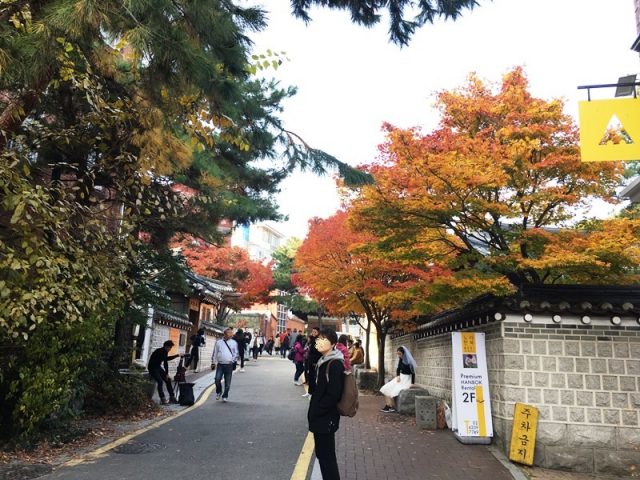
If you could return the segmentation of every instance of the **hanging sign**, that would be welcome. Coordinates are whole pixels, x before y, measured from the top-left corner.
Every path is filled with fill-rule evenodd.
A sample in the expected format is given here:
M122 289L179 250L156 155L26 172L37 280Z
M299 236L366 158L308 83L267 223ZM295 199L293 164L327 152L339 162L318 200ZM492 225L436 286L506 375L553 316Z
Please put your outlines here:
M609 161L623 161L640 160L640 99L630 98L622 99L598 100L579 102L580 141L581 157L582 162Z
M195 311L199 311L200 305L200 300L196 298L190 298L189 303L189 309Z
M452 387L453 409L452 413L453 429L460 437L492 437L493 433L485 347L485 334L472 332L453 332L452 337L453 372L452 381Z
M514 413L512 429L511 442L509 453L509 459L515 462L531 466L533 462L534 457L538 415L538 409L530 405L520 403L516 403L514 409Z

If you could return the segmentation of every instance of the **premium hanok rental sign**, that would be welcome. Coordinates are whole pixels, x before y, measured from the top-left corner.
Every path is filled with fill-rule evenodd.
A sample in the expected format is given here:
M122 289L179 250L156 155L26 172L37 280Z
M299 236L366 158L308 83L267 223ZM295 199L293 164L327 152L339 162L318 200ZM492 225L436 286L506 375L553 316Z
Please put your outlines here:
M485 334L473 332L453 332L452 336L453 372L452 382L453 406L452 418L454 431L461 437L492 437L493 433L485 347Z

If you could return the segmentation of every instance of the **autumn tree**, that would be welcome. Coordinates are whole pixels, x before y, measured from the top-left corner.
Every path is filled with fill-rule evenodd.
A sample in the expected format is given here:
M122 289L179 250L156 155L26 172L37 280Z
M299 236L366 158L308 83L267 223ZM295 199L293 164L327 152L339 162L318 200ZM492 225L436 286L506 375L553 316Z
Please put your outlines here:
M309 233L297 252L294 265L297 272L297 281L307 287L312 298L321 299L331 313L345 315L356 312L364 315L376 331L378 352L377 364L378 372L378 382L381 386L384 381L384 356L387 332L415 314L415 289L423 288L423 283L430 283L434 276L441 273L438 268L430 266L419 268L367 254L362 248L377 240L371 233L356 232L349 227L347 211L340 211L328 219L314 219L310 221Z
M213 245L199 244L195 242L191 242L181 248L181 253L185 258L189 267L198 274L214 279L230 283L239 296L230 296L223 299L216 312L216 321L223 325L230 311L236 311L249 307L255 303L267 303L271 301L269 294L273 286L273 276L270 267L259 262L251 260L247 252L239 247L221 247Z
M481 293L503 294L525 284L571 282L600 283L633 281L638 259L638 222L626 220L597 221L587 219L594 200L614 201L614 190L621 180L622 167L615 163L581 163L577 141L577 129L572 119L564 113L562 101L537 99L530 93L527 78L521 68L515 68L504 76L502 83L495 89L472 74L461 89L441 92L436 99L442 116L439 127L429 134L422 134L416 129L401 129L386 125L387 140L381 148L381 159L370 168L377 184L362 189L361 195L354 203L354 224L358 229L373 233L379 238L375 249L386 258L406 261L412 264L433 263L447 267L452 273L436 280L425 297L430 299L427 310L457 305Z

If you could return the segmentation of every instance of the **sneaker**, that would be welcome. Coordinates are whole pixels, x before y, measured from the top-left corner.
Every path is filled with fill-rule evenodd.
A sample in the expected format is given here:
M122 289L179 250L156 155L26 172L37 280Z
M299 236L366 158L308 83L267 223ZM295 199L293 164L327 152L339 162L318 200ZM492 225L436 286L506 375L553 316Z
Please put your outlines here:
M161 397L160 402L162 405L166 405L170 402L164 398L162 398Z
M225 397L222 398L223 403L227 403L228 401L229 400Z
M176 404L180 403L179 402L175 397L169 400L169 403Z
M392 413L396 411L395 408L385 405L385 407L380 410L381 412L388 413Z
M245 372L245 370L246 369L242 368L238 371L241 372Z
M219 401L221 398L221 394L217 394L216 397L216 401Z
M302 397L308 398L306 397L311 397L311 394L307 393L303 393L305 394L302 394Z
M387 411L387 413L395 413L396 411L396 409L392 407L388 407L390 408Z

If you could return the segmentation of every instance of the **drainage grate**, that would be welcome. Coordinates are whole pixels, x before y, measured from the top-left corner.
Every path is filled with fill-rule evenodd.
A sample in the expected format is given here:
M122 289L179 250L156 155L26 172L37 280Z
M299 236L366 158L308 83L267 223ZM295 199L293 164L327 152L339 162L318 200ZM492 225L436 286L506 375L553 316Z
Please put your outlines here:
M149 453L165 448L163 444L151 443L130 442L119 446L114 449L114 453L125 454L138 454Z
M0 478L4 480L31 480L45 475L51 473L52 469L52 466L47 464L7 464L3 465L0 465Z

